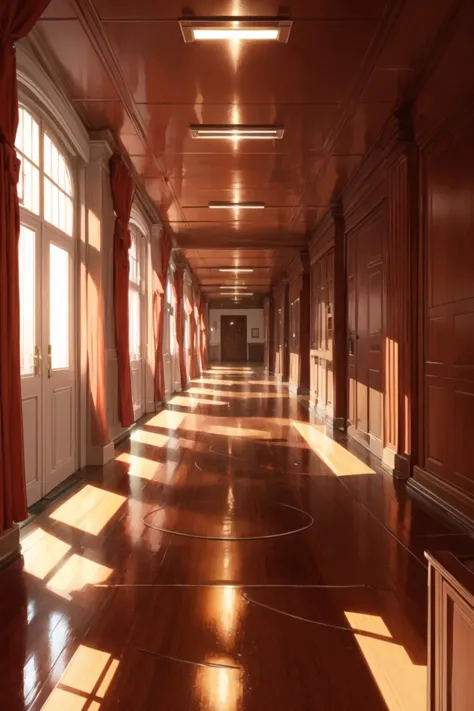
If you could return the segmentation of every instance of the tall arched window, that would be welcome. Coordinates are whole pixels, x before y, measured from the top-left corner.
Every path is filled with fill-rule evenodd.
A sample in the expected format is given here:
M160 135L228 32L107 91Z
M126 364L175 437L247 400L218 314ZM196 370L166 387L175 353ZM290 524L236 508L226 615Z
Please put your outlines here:
M30 505L76 470L75 402L76 398L75 306L74 257L74 207L73 184L67 158L40 115L36 116L22 105L19 110L19 123L15 145L21 164L18 191L20 207L19 272L20 296L20 343L27 493Z

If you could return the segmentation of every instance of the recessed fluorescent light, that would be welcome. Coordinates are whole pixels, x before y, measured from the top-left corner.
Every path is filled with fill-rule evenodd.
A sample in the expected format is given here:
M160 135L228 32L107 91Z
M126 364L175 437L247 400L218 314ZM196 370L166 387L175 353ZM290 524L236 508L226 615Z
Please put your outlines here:
M222 17L220 18L202 18L180 19L179 22L183 36L184 42L234 40L267 41L288 42L290 32L292 24L291 20L281 20L277 18L268 18Z
M219 288L222 290L229 290L242 289L246 289L249 287L245 286L233 285L235 286L220 286Z
M263 125L259 126L245 125L190 125L190 134L192 138L201 139L222 139L233 140L237 139L270 140L281 139L284 134L284 126Z
M233 273L253 273L254 270L250 268L244 268L237 267L233 268L221 268L220 267L219 272Z
M211 201L208 205L209 209L265 209L265 202L241 202L219 201Z

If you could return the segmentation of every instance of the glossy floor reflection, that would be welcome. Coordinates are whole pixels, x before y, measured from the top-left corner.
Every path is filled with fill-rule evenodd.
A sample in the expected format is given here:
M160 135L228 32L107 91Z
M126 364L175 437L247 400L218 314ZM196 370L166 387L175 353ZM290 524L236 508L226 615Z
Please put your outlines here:
M425 547L474 553L472 540L407 496L403 487L381 472L376 461L340 437L336 442L294 396L257 368L231 366L214 367L171 401L166 409L146 419L117 449L115 460L104 467L85 470L83 486L69 493L22 530L23 557L0 574L0 708L10 711L40 710L213 711L360 711L426 711L426 570L423 557Z

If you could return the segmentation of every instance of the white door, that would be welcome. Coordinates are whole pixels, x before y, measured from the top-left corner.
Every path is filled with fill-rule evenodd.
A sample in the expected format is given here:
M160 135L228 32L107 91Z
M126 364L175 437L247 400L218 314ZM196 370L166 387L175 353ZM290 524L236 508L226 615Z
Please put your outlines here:
M46 353L46 362L43 371L43 382L45 398L44 440L45 446L45 461L44 494L51 490L75 471L76 429L75 383L76 379L74 339L74 265L73 243L71 239L50 228L45 227L43 242L44 268L43 307L43 353Z
M32 217L28 219L23 217L20 229L19 250L20 318L20 346L22 397L27 500L29 505L40 499L42 495L43 461L43 395L41 350L42 342L41 275L41 225Z
M72 474L76 468L76 385L74 335L74 245L71 239L27 216L22 215L19 248L21 324L21 363L26 484L28 504L32 504Z
M41 122L21 106L16 146L21 163L18 191L20 203L19 273L20 295L20 350L27 501L30 506L73 473L77 467L76 454L76 361L74 316L76 307L74 270L75 254L72 183L65 158L44 129Z

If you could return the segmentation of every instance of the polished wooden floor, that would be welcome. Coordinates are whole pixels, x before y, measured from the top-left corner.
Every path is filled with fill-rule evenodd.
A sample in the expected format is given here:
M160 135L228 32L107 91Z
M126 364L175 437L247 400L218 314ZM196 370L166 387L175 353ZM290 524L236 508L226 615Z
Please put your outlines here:
M0 709L7 711L33 710L222 711L426 711L426 571L423 550L474 551L473 540L411 498L367 456L342 441L334 441L297 398L258 369L220 366L212 369L169 403L167 409L146 419L117 450L115 461L102 468L86 470L82 482L23 529L23 557L0 574Z

